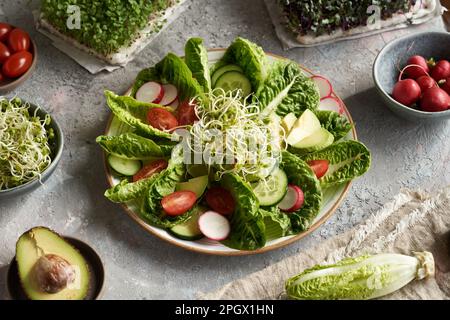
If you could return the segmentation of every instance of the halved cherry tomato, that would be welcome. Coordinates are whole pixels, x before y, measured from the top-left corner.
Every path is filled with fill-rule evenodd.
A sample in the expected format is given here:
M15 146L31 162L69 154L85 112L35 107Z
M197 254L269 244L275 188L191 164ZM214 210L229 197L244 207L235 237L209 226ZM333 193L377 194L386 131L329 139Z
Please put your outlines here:
M195 112L195 105L190 103L189 101L183 101L178 108L178 119L179 125L190 125L194 123L194 122L198 120L198 118Z
M0 23L0 41L3 41L7 39L9 33L10 33L13 28L11 25L4 23Z
M4 63L11 55L11 53L7 46L0 42L0 65Z
M327 160L311 160L313 161L309 161L308 164L314 172L317 178L319 179L324 176L327 172L329 167L329 161Z
M164 197L161 201L161 204L165 212L170 216L177 216L183 214L192 208L196 202L197 198L196 194L191 191L178 191Z
M5 78L1 72L0 73L0 84Z
M32 63L33 59L32 54L26 51L21 51L14 54L5 61L2 68L2 71L4 75L10 78L16 78L24 74L30 67Z
M150 125L157 129L162 130L170 130L178 126L178 122L175 116L170 112L165 109L161 108L153 108L148 112L147 116L147 120Z
M153 175L162 171L168 167L168 162L163 159L159 159L161 160L157 160L150 163L145 166L133 176L133 182L137 182L137 181L151 177Z
M221 187L211 187L207 192L205 196L206 201L210 208L215 211L223 215L230 215L234 212L235 208L235 203L234 199L229 191Z
M22 30L23 29L16 28L11 31L8 36L8 45L12 52L14 52L27 51L30 47L30 39L29 34Z

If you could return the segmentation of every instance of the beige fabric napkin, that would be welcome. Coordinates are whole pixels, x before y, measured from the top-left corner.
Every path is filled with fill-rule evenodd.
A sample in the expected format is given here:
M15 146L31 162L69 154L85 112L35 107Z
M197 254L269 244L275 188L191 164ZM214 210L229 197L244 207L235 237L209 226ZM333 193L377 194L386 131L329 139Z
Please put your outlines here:
M429 251L433 253L436 265L436 274L434 278L420 281L414 281L402 289L384 298L389 299L450 299L450 186L437 194L431 195L421 192L403 191L363 224L346 233L324 242L316 247L281 261L274 265L239 280L233 282L214 292L200 295L199 299L278 299L284 290L285 280L317 264L331 263L346 257L353 257L368 253L398 253L409 254L413 251Z

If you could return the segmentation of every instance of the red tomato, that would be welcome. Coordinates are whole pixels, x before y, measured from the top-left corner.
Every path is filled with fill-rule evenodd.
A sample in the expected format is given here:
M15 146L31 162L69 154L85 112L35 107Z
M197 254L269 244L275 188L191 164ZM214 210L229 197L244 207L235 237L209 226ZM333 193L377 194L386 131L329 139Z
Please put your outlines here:
M235 203L234 199L228 190L221 187L213 187L208 190L205 196L206 201L210 208L215 211L223 215L230 215L234 212L235 208Z
M421 56L416 55L409 58L407 62L407 65L417 65L419 66L414 66L408 67L405 71L407 75L413 79L416 79L421 76L426 75L429 71L429 67L425 58Z
M168 167L168 163L166 160L162 159L161 160L157 160L150 163L145 166L137 173L133 176L133 182L136 182L143 179L151 177L153 175L162 171Z
M181 104L178 108L178 119L179 125L190 125L194 123L194 122L198 120L198 118L195 112L195 106L194 104L190 104L189 101L185 101L181 103Z
M0 71L0 84L4 79L4 77L2 73Z
M0 65L4 63L11 55L11 53L7 46L0 42Z
M3 41L7 39L8 35L13 28L11 25L4 23L0 23L0 41Z
M147 116L147 120L150 125L157 129L162 130L170 130L178 126L178 121L174 115L170 112L165 109L161 108L153 108L148 112Z
M324 176L327 172L329 167L329 161L327 160L311 160L313 161L309 161L308 164L314 172L317 178L319 179Z
M8 38L8 45L12 52L14 52L27 51L30 47L30 39L29 34L22 30L23 29L16 28L9 33Z
M32 63L33 59L32 54L26 51L21 51L23 52L18 52L13 54L10 58L6 60L2 67L2 71L4 75L10 78L16 78L24 74L30 67Z
M450 77L450 62L446 60L440 60L431 71L431 76L437 81L443 80L444 79L448 77Z
M177 216L183 214L192 208L196 202L197 198L196 194L191 191L178 191L164 197L161 201L161 204L165 212L170 216Z

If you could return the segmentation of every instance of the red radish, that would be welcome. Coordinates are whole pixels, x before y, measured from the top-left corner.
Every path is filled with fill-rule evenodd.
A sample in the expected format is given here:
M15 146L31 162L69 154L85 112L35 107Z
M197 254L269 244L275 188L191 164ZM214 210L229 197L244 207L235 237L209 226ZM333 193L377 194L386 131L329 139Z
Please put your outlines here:
M201 215L198 221L199 228L202 233L209 239L217 241L221 241L227 239L230 233L231 229L230 223L225 217L218 213L213 211L208 211Z
M309 161L308 164L314 172L317 178L319 179L324 176L327 172L329 167L329 161L327 160L311 160L313 161Z
M435 86L437 86L436 81L432 78L430 76L424 75L425 76L420 76L420 77L416 79L416 81L420 87L422 92L425 92L426 90Z
M164 91L164 95L163 97L159 103L162 105L167 106L173 103L178 97L178 92L176 87L170 84L167 84L162 86Z
M328 97L332 94L333 90L332 86L329 80L321 76L314 76L310 78L317 84L317 85L319 89L321 99L324 98Z
M179 106L179 99L177 98L176 100L169 105L168 106L172 108L174 110L176 110Z
M337 98L333 97L330 96L330 97L323 98L320 102L318 109L321 110L325 110L334 111L343 115L344 111L340 102Z
M287 212L294 212L300 209L302 206L304 202L304 194L302 190L297 186L289 183L287 192L285 196L282 200L278 205L278 206L282 211Z
M410 78L415 79L428 74L429 70L429 67L427 62L425 58L421 56L417 55L410 57L407 62L408 67L405 72Z
M221 187L212 187L206 192L205 199L209 207L215 211L223 215L230 215L234 212L235 208L235 203L234 199L228 190Z
M423 95L421 99L421 109L425 111L432 112L438 112L447 110L450 106L450 96L442 89L438 87L434 87L427 90Z
M158 108L153 108L148 111L147 118L148 124L157 129L165 131L168 131L178 126L178 121L176 117L170 112L166 109L157 107Z
M147 82L140 87L136 94L136 99L142 102L149 103L153 103L157 104L160 102L164 95L164 91L163 86L155 82Z
M172 216L177 216L183 214L191 209L195 205L197 198L196 194L191 191L177 191L162 198L161 203L162 207L167 215Z
M446 94L449 94L450 96L450 76L449 79L448 77L442 85L442 89L448 93Z
M431 75L435 80L439 82L439 81L444 79L448 77L450 77L450 62L446 60L440 60L431 71Z
M414 103L418 101L421 95L421 91L420 87L417 82L411 79L406 79L398 82L394 87L393 94L393 98L400 103L405 104L403 105L410 106L414 104Z

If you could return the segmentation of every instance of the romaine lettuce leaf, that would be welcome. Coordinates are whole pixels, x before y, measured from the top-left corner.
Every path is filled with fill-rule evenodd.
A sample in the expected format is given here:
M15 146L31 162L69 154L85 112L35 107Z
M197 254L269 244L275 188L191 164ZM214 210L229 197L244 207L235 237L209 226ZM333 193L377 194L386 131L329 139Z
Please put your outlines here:
M226 65L233 64L241 67L252 86L253 92L257 92L265 80L267 76L270 65L262 48L248 40L238 37L226 51L221 60L215 64L211 73Z
M343 141L332 145L320 151L308 154L302 157L306 162L313 160L327 160L331 163L328 172L320 180L322 188L326 188L342 184L348 182L357 177L365 173L370 168L371 158L370 152L365 145L357 141L349 140L351 141Z
M203 44L203 40L200 38L192 38L187 41L185 48L185 61L192 73L194 78L196 79L203 88L204 92L211 92L211 78L208 60L208 56L207 51Z
M108 153L116 156L122 158L136 160L146 160L161 157L170 156L171 148L161 147L153 141L130 132L115 136L101 136L97 137L96 142Z
M286 214L281 212L277 206L273 206L268 208L261 208L260 211L263 217L265 226L265 232L267 241L280 238L289 235L291 232L291 222L289 216Z
M352 125L347 118L333 111L323 110L316 110L315 113L320 122L322 127L332 133L335 139L335 142L346 136L348 132L352 129Z
M111 201L117 203L123 203L127 202L143 197L150 186L154 180L158 175L157 173L149 178L140 180L136 182L130 182L127 180L123 180L117 185L107 190L104 195Z
M191 211L179 216L173 217L165 215L161 205L162 198L174 192L176 185L184 179L186 175L186 167L183 161L183 149L181 145L177 145L174 149L167 169L161 172L151 183L146 193L143 207L141 211L142 217L147 221L154 226L164 228L170 228L185 221L190 218Z
M151 81L159 82L163 84L173 84L178 90L178 96L181 101L200 96L200 99L204 94L203 88L193 76L191 71L184 61L173 53L169 53L168 55L155 65L155 67L142 70L138 75L132 88L132 96L134 97L141 86L145 83Z
M238 176L233 174L226 174L221 181L222 186L231 192L234 198L236 204L236 208L231 220L231 232L229 237L223 243L232 248L240 250L254 250L263 247L266 242L264 219L259 211L259 204L257 199L250 186Z
M119 96L110 91L105 91L108 106L114 114L116 116L122 121L134 129L140 134L149 138L156 137L171 139L172 135L171 133L162 131L151 126L146 123L146 116L149 110L156 107L163 107L155 104L140 102L129 96Z
M322 200L322 192L319 180L316 177L309 165L301 159L287 151L283 151L282 156L282 161L281 166L287 175L290 183L292 183L300 187L304 194L304 204L299 210L289 215L294 233L298 233L307 230L310 226L313 220L319 212Z
M294 62L279 62L274 65L263 85L256 93L256 98L263 113L267 115L275 111L280 116L284 116L292 112L298 117L307 109L313 110L317 109L320 99L319 91L315 83L303 73L299 65Z

